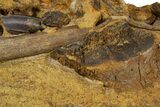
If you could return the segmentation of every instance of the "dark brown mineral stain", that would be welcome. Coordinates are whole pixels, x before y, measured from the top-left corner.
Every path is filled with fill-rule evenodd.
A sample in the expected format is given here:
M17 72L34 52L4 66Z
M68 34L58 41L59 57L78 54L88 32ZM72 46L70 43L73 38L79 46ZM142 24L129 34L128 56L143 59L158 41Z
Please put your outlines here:
M4 9L0 9L0 15L6 15L10 12Z
M100 18L95 25L96 26L98 26L105 22L106 20L103 16L102 14Z
M94 31L87 34L83 41L71 44L67 46L55 48L51 54L51 58L58 60L61 64L69 67L75 69L76 72L83 76L90 77L88 78L95 79L104 81L111 80L116 80L117 77L114 75L114 71L110 72L107 71L107 69L103 70L103 67L101 72L97 71L96 66L103 64L106 62L114 61L117 62L121 62L126 61L132 58L137 56L141 53L145 52L147 50L151 47L152 47L154 40L151 33L148 32L143 30L131 28L127 22L121 21L120 21L104 28L102 31L98 32L99 31ZM88 67L95 67L94 69L88 69Z
M160 17L160 3L156 2L157 3L152 4L151 7L152 12L157 16Z
M48 12L44 14L43 19L43 24L50 27L63 27L61 26L69 24L70 20L71 21L69 17L67 17L69 16L59 11L51 11L53 12Z
M0 36L2 36L4 31L3 27L1 25L0 27Z

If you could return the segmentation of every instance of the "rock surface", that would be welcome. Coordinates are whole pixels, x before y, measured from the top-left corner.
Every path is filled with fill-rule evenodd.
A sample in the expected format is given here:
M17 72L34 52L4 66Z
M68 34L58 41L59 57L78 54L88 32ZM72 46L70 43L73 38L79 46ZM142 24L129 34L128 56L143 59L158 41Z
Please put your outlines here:
M137 21L141 21L147 23L147 24L151 24L156 20L156 16L151 12L151 7L150 6L138 7L137 7L133 5L128 5L129 15L131 18Z
M110 15L127 15L127 7L124 1L125 0L102 0L106 9Z
M153 23L153 26L159 26L160 24L160 18L156 18L158 19Z
M52 58L57 60L64 65L76 69L74 70L80 74L80 75L85 76L92 79L100 80L104 82L116 82L122 84L119 86L113 86L114 88L121 87L128 87L132 86L132 88L136 86L138 86L136 88L142 87L146 87L148 84L150 85L152 81L150 78L151 76L146 73L150 72L152 69L156 69L155 70L151 72L157 72L157 67L151 64L155 64L154 58L155 54L154 50L156 50L156 46L154 44L154 40L151 33L141 30L137 29L133 29L129 26L127 22L123 21L114 21L116 22L111 22L105 27L99 31L94 31L88 34L84 40L77 43L70 44L69 46L63 47L59 47L54 50L51 55ZM145 81L147 81L150 83L141 83ZM157 74L155 73L155 75L159 75Z
M77 25L81 28L89 28L90 31L83 40L75 43L70 43L70 45L58 47L53 49L53 52L40 55L4 62L0 62L0 107L66 107L70 106L77 107L160 107L160 74L159 76L160 68L160 30L153 31L152 27L155 26L159 27L159 14L158 12L159 4L157 3L153 5L140 8L136 7L131 8L125 4L123 0L0 0L0 13L4 15L11 14L20 14L32 16L41 17L48 11L59 11L65 14L67 14L71 21L68 25ZM148 31L145 27L132 26L126 21L128 16L129 16L142 26L144 25L151 27ZM50 32L46 28L43 33L55 32L57 29L49 27ZM110 20L111 15L118 18ZM28 45L33 45L29 41Z
M0 11L1 9L0 14L1 14L5 15L9 13L16 12L16 13L18 12L19 14L32 15L33 15L33 11L32 10L40 7L40 3L39 0L9 0L3 1L5 0L0 0Z
M59 28L63 26L64 25L65 25L69 24L70 20L70 18L68 17L69 16L59 11L51 11L53 12L48 12L44 14L42 18L43 20L43 24L50 27L59 27Z
M160 3L157 2L151 5L152 12L157 16L160 17Z

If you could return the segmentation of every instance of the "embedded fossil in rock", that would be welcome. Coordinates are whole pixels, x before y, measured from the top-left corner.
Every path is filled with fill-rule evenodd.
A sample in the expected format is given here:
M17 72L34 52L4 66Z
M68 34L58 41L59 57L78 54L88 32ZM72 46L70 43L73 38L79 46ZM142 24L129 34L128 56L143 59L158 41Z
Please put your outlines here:
M146 22L137 21L133 19L126 16L110 16L109 20L123 20L127 21L130 26L138 28L143 29L154 31L160 31L160 27L155 25L152 25L145 23ZM154 24L156 22L152 23ZM158 21L157 19L156 21Z
M22 58L24 57L36 55L49 52L52 51L53 48L56 47L63 45L66 45L72 42L75 42L81 40L88 31L88 29L80 29L76 26L71 26L69 27L63 28L57 31L57 32L46 34L48 33L46 33L26 34L22 36L12 37L6 37L8 38L2 37L0 40L0 61L5 61L14 59L18 58Z
M22 15L12 15L2 16L0 17L1 21L1 25L3 26L2 29L7 30L7 32L11 33L12 34L29 33L35 33L35 32L44 30L46 26L53 27L57 27L59 28L65 25L69 24L70 20L71 21L69 17L65 14L61 12L57 11L53 11L51 12L46 12L43 16L42 18L28 16ZM2 31L1 33L3 33Z
M41 30L41 32L44 28L41 23L41 19L39 18L32 17L19 15L10 15L8 16L1 16L1 20L4 26L8 32L12 34L25 33L33 33L39 30Z
M72 2L69 0L69 5L71 10L75 15L82 16L82 24L88 24L89 18L96 15L96 19L90 21L90 25L86 25L89 27L96 25L87 35L81 35L81 33L84 34L89 31L83 31L83 29L75 30L69 38L69 33L66 34L62 33L65 38L57 36L53 37L49 36L53 34L44 35L42 34L33 37L29 36L28 38L26 34L26 36L18 38L7 38L1 40L0 43L3 51L0 54L0 61L8 60L27 56L36 55L42 53L48 52L55 48L53 52L51 53L51 57L57 60L63 64L70 67L75 69L78 73L89 78L94 79L100 80L104 82L109 82L113 83L127 87L138 85L144 87L149 85L152 81L152 75L149 74L152 68L153 70L154 74L158 68L154 66L155 64L159 66L155 59L157 49L155 43L154 39L151 33L145 30L160 31L160 27L149 25L155 21L155 16L158 17L155 13L155 9L151 9L154 15L149 11L149 15L144 18L145 22L136 21L133 17L129 18L126 10L126 6L123 0L102 0L100 3L98 0L90 1L73 0ZM41 27L42 27L41 23L51 27L61 27L68 24L71 20L67 15L59 11L52 11L45 14L42 19L33 18L24 16L13 15L12 17L8 16L2 16L2 18L10 31L19 32L35 32L38 30L42 30ZM21 27L16 25L20 24L22 25L25 23L19 23L25 21L29 18L32 26L29 25ZM108 15L105 20L99 16L104 16L104 12L100 13L103 8ZM13 18L15 23L10 24L10 18ZM31 44L27 41L32 42L32 46L26 49L24 48ZM76 42L77 43L73 43L72 39L77 37ZM23 41L23 45L17 45L17 43L22 43ZM89 11L85 8L89 6ZM3 33L3 27L0 32ZM119 86L110 86L116 88ZM61 2L57 0L53 2ZM18 18L22 19L18 22ZM11 48L15 48L15 50L11 50ZM16 49L20 50L20 53L16 50ZM85 3L90 6L84 5ZM147 12L143 12L148 14L148 9ZM84 37L83 41L80 40ZM100 17L100 20L97 19ZM66 1L62 1L66 3ZM139 21L139 17L137 17ZM7 44L6 46L4 42ZM9 43L12 42L12 44Z
M157 67L154 66L155 62L155 54L156 46L154 43L154 39L151 33L143 30L131 28L127 22L122 20L120 21L110 22L107 26L100 30L96 30L87 34L87 35L83 40L66 46L55 48L51 54L51 58L52 58L60 62L61 64L69 67L75 69L75 71L81 75L88 77L88 78L100 80L104 82L108 82L112 84L110 87L118 88L119 87L128 88L132 88L136 86L136 88L144 87L148 86L152 84L152 79L150 79L155 77L147 73L153 70L156 76Z
M150 12L150 10L145 11L138 8L138 13L133 13L129 15L126 10L126 6L123 2L123 0L0 0L6 2L2 9L0 6L0 13L5 15L21 13L20 17L26 15L30 15L34 20L34 17L42 17L45 12L46 25L56 26L56 29L48 27L42 32L35 32L35 34L23 34L23 36L19 36L13 37L9 34L10 37L0 37L0 85L1 90L0 93L2 104L0 104L2 107L9 106L17 106L21 105L36 106L80 106L87 106L92 107L105 106L137 106L150 106L150 102L157 103L154 105L159 105L159 93L160 83L159 79L160 67L160 39L159 34L160 28L159 24L158 7ZM120 93L116 91L117 88L122 90L129 89L140 89L146 87L150 87L144 90L131 90ZM27 1L39 1L45 3L43 7L32 6L36 3ZM18 7L4 8L8 6L8 1L13 1ZM40 9L40 14L38 11L37 15L33 15L32 8L36 9ZM20 29L27 31L29 30L19 26L18 27L14 26L16 31ZM5 30L0 25L0 36ZM39 27L42 26L37 21L32 23ZM53 59L59 61L62 65L57 64ZM65 69L64 65L75 70ZM71 7L72 1L80 1L82 2L76 3L74 2ZM80 30L77 26L67 27L71 25L77 25L81 28ZM65 18L70 18L71 22L65 20ZM42 57L38 54L47 53ZM25 3L31 4L31 6L26 5ZM67 17L63 17L64 14L69 16ZM47 32L48 29L54 32ZM98 80L102 82L93 81L91 80ZM48 62L46 56L50 58ZM17 26L18 21L16 18L16 24ZM69 25L65 26L66 21ZM51 66L47 64L52 62ZM23 57L34 56L27 58ZM17 61L18 58L23 58ZM8 22L12 20L7 19ZM22 2L25 4L22 6Z

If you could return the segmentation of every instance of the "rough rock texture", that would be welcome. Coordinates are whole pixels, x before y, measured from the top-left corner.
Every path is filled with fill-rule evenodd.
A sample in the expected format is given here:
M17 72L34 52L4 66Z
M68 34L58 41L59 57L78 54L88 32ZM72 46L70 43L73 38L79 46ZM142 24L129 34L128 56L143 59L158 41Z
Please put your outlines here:
M84 10L83 4L81 3L83 3L82 0L72 0L71 5L70 3L70 8L71 12L77 16L78 17L83 17L85 13Z
M127 10L127 6L125 5L124 1L120 0L114 0L116 1L108 0L66 0L35 0L37 1L31 0L23 0L19 1L7 0L7 2L2 1L1 3L0 1L0 13L4 15L11 14L20 14L34 16L42 17L46 11L51 10L56 11L60 11L68 14L73 20L74 18L73 23L78 25L78 26L82 28L87 27L92 27L96 25L96 24L99 20L108 18L109 15L126 15L128 14Z
M159 73L160 69L160 32L156 30L153 31L152 27L155 26L159 27L159 20L158 5L151 8L157 8L150 11L151 6L144 7L135 9L137 13L132 12L131 16L134 22L137 21L133 27L123 19L128 19L128 7L123 0L35 0L37 1L31 0L15 0L0 0L0 11L3 15L19 13L21 14L42 17L46 11L59 11L68 15L71 20L70 25L77 25L82 28L86 27L90 29L90 31L83 40L75 43L70 43L70 45L58 47L53 49L53 52L37 56L34 56L0 63L0 107L160 107L160 77ZM51 32L54 34L57 29L50 27L43 30L47 34ZM157 17L155 23L153 20L152 15ZM114 21L109 19L114 16ZM31 41L26 43L32 45ZM140 27L135 25L140 23ZM150 27L147 31L146 27ZM24 5L21 5L22 1Z
M135 90L120 92L115 91L114 89L108 88L104 88L102 83L95 81L91 81L80 76L74 72L74 70L65 67L59 64L53 60L49 63L46 58L47 55L42 55L40 56L31 57L18 60L11 61L3 63L0 63L0 103L1 107L40 107L111 107L109 106L118 107L125 107L129 106L130 107L134 106L139 107L148 107L146 106L155 107L159 107L160 103L160 95L159 97L160 92L159 90L160 86L160 82L158 81L154 83L153 87L148 88L144 90Z
M92 5L94 9L99 10L101 9L101 4L99 0L93 0L91 1L91 5Z
M63 26L64 25L70 24L68 23L71 21L69 17L67 17L69 16L59 11L51 11L53 12L48 12L44 14L42 18L43 18L43 24L50 27L59 27L59 28Z
M127 8L125 2L122 0L102 0L105 6L105 7L108 11L110 15L126 15L127 13Z
M151 12L151 6L137 7L133 5L130 5L129 3L128 8L129 12L129 16L133 19L137 21L141 21L146 23L151 24L156 20L156 16Z
M110 83L111 82L115 83L113 87L122 87L121 85L125 85L123 87L130 87L130 85L134 87L137 86L136 88L142 87L146 87L146 86L151 84L152 82L151 78L157 79L153 76L149 74L148 73L152 71L154 75L158 75L157 72L157 67L153 65L156 63L155 60L155 53L156 47L154 44L154 40L151 33L142 30L136 29L132 29L126 22L122 21L118 21L116 22L112 22L110 23L100 31L94 31L88 34L87 36L82 42L70 44L69 46L59 48L59 47L52 52L51 57L57 60L64 65L75 69L78 73L82 75L90 78L93 79L101 80L101 81ZM119 83L121 84L115 84L117 83L115 82ZM113 83L112 85L108 87L112 87Z
M4 15L8 14L9 13L14 13L14 12L19 14L23 14L21 13L28 15L33 15L34 13L35 12L32 12L40 7L40 3L39 0L9 0L3 1L5 0L0 0L0 13Z
M152 12L157 16L160 17L160 3L157 2L151 5Z
M97 22L101 21L103 18L103 20L107 19L109 15L116 15L120 16L122 15L126 15L128 14L127 7L124 2L123 0L101 0L103 1L97 0L73 0L73 2L71 4L71 12L72 10L74 14L75 13L77 12L75 11L76 9L78 13L82 12L84 13L82 17L77 19L76 22L79 26L80 27L82 28L87 27L92 27L96 26Z
M160 24L160 18L156 18L158 19L153 23L153 26L159 26Z

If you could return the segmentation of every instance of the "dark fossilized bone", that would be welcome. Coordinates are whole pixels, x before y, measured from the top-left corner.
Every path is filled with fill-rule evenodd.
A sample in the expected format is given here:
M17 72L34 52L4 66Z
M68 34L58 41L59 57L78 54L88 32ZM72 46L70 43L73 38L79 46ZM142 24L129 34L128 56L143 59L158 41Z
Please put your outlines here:
M20 58L28 56L36 55L38 54L50 52L53 48L63 45L69 44L69 43L78 41L82 39L85 33L89 32L88 31L87 29L80 29L76 27L66 27L68 28L64 28L52 34L53 33L49 34L39 33L21 36L5 38L1 38L0 41L0 61L11 60L11 59Z

